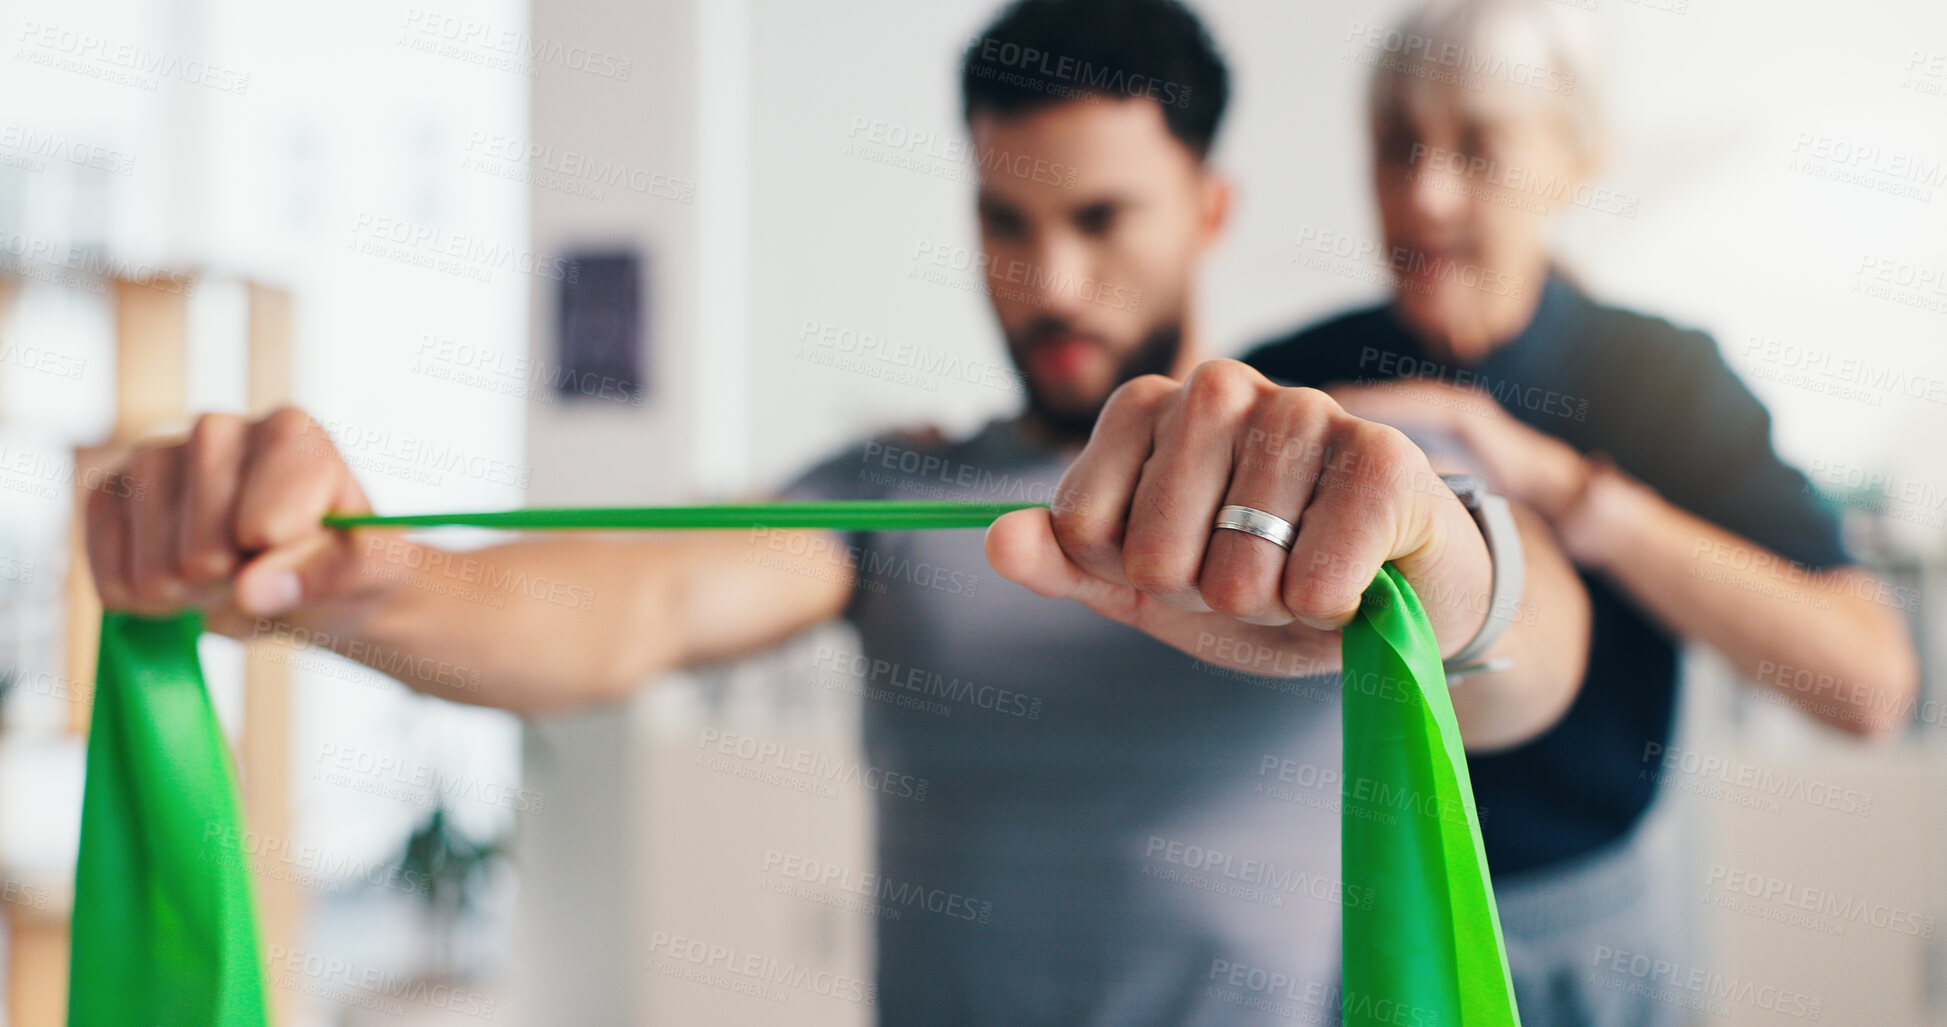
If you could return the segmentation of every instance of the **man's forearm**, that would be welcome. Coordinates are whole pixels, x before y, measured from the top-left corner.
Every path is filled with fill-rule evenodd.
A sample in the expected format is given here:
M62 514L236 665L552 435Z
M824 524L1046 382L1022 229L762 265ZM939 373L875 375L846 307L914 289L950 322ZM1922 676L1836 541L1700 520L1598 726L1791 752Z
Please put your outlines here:
M377 531L359 539L361 588L347 589L344 598L313 605L289 622L260 622L227 633L322 646L386 673L426 694L530 714L616 699L659 673L689 664L727 658L769 645L842 611L856 578L850 554L836 533L762 529L616 535L552 534L468 552L441 550Z
M1901 610L1915 598L1893 590L1859 567L1813 572L1668 503L1649 488L1615 473L1595 474L1585 497L1559 526L1568 550L1585 566L1604 573L1673 634L1694 638L1724 653L1743 673L1787 696L1825 722L1868 736L1897 726L1910 709L1917 685L1917 667Z
M357 541L369 550L357 573L370 581L343 600L318 605L287 621L261 620L248 628L247 636L326 648L392 676L420 692L460 702L530 713L612 698L678 659L678 642L672 635L675 582L652 561L630 558L617 543L586 536L530 539L471 551L444 550L373 532Z

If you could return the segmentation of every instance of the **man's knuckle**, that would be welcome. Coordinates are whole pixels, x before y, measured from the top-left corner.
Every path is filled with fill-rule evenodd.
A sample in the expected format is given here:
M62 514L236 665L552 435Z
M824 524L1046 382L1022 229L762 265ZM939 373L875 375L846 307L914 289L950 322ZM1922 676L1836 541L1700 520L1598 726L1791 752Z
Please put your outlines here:
M123 474L104 484L103 488L124 493L130 498L139 499L153 494L169 485L174 464L173 447L155 446L137 451L130 459Z
M1243 441L1245 453L1262 452L1287 459L1297 459L1307 455L1318 456L1321 451L1317 438L1319 427L1329 415L1328 411L1308 397L1291 394L1301 390L1282 389L1256 408L1251 419L1250 430Z
M1309 416L1340 412L1340 405L1329 393L1316 388L1301 386L1281 387L1276 394L1280 404L1294 409L1303 411Z
M179 579L172 552L158 550L145 555L139 554L128 576L129 589L139 601L162 604L171 601L176 595L174 588Z
M227 575L232 566L232 553L227 547L210 540L202 540L189 543L182 549L180 573L187 579L199 582L217 580Z
M1190 586L1180 561L1171 553L1150 545L1139 545L1125 548L1121 565L1124 576L1131 586L1140 591L1154 595L1174 594Z
M1234 618L1255 617L1267 612L1263 590L1238 573L1205 573L1198 585L1198 590L1206 605L1216 612Z
M1358 455L1351 468L1361 481L1368 484L1385 484L1397 481L1418 462L1425 460L1423 454L1405 433L1392 426L1372 421L1357 420L1349 425L1344 433L1349 449Z
M1335 589L1321 588L1317 579L1307 576L1286 589L1282 598L1285 606L1296 617L1312 621L1329 619L1339 612Z
M1183 386L1185 403L1194 415L1233 413L1252 406L1261 390L1250 376L1255 374L1247 366L1235 361L1210 361L1197 367Z
M326 441L323 430L316 420L303 410L293 406L284 406L276 409L263 417L257 424L257 429L266 443L273 447L295 446L308 442Z
M1179 383L1162 375L1146 374L1129 380L1116 387L1109 395L1098 418L1098 425L1144 415L1160 407L1179 387Z
M201 449L226 440L242 430L245 423L242 418L234 414L218 412L200 414L191 430L189 444L192 450Z
M1054 513L1050 521L1059 547L1078 562L1099 556L1114 549L1117 541L1118 529L1115 518L1098 507L1076 507Z

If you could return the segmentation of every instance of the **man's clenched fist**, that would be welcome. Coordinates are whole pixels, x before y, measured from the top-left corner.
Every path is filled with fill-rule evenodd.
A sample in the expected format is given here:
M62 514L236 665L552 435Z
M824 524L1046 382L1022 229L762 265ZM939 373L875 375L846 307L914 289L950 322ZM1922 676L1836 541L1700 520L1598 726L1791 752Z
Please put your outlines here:
M1364 590L1385 562L1393 561L1422 595L1444 652L1457 651L1483 623L1492 572L1486 547L1470 516L1414 444L1394 428L1352 416L1322 391L1279 386L1239 361L1204 362L1183 382L1156 375L1132 379L1110 395L1085 449L1064 475L1050 508L1016 511L996 520L987 537L987 557L999 573L1046 596L1077 598L1101 613L1211 662L1230 662L1222 654L1267 646L1291 658L1277 663L1308 674L1337 666L1337 630L1355 614ZM1214 528L1220 507L1248 505L1298 526L1290 552L1256 535Z
M321 526L323 514L369 512L366 497L322 427L304 412L286 407L255 421L224 414L202 415L185 441L140 446L120 470L128 488L94 489L87 498L87 551L97 587L105 606L161 614L192 605L205 609L211 628L236 635L256 618L284 615L301 606L334 600L354 601L375 579L362 573L349 537Z

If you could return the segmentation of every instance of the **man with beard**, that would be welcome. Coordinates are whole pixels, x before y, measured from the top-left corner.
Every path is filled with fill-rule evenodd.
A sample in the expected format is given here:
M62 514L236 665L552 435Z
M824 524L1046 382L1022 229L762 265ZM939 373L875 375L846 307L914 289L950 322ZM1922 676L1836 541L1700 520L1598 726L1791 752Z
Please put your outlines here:
M1494 557L1470 513L1400 432L1351 417L1319 391L1279 387L1239 362L1202 360L1190 283L1228 214L1230 190L1205 162L1227 98L1227 71L1199 21L1174 0L1022 0L969 45L964 64L965 113L978 168L983 265L997 318L1029 395L1028 409L956 442L886 435L848 447L789 484L786 498L914 498L1051 502L1001 517L988 531L699 533L623 538L543 537L470 552L484 567L574 584L601 598L590 611L517 600L489 610L396 579L424 563L318 527L324 511L364 509L363 492L305 415L286 410L257 423L205 416L187 442L139 450L128 472L166 502L141 504L97 494L90 506L89 556L108 605L160 609L196 602L217 630L245 634L255 616L276 617L365 652L412 653L412 665L464 664L483 673L464 695L430 679L405 682L428 693L527 712L616 697L665 669L747 653L839 614L861 631L866 762L889 776L929 782L923 802L901 787L878 789L876 896L921 896L879 924L878 1005L885 1023L1248 1023L1335 1019L1340 908L1372 901L1338 878L1339 730L1338 632L1383 561L1397 565L1424 600L1444 658L1476 649L1496 666L1455 691L1456 712L1470 746L1511 745L1546 728L1572 700L1587 644L1585 598L1566 561L1540 536L1522 535L1528 572L1519 595L1493 595ZM1248 505L1298 528L1280 541L1214 526L1220 507Z

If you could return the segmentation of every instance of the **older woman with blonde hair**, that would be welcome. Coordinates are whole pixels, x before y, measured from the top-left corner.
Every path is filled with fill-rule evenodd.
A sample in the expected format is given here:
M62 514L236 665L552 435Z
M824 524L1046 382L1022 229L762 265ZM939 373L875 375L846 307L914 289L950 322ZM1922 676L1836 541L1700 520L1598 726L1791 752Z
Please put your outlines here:
M1605 140L1586 51L1569 20L1586 17L1545 0L1439 0L1363 40L1375 56L1370 102L1373 182L1393 286L1389 302L1341 315L1260 347L1243 358L1273 379L1328 389L1353 414L1389 422L1545 519L1576 564L1591 597L1592 641L1581 690L1569 712L1547 733L1508 749L1470 753L1470 765L1524 1024L1678 1024L1687 1020L1698 968L1686 950L1681 895L1697 879L1686 874L1658 786L1684 771L1671 758L1680 643L1703 643L1819 720L1866 737L1891 733L1911 710L1917 672L1898 593L1856 563L1801 473L1782 462L1770 443L1768 413L1728 367L1708 335L1593 299L1554 264L1549 238L1559 218L1578 209L1633 216L1634 201L1593 185ZM1838 682L1833 688L1797 689L1802 680Z

